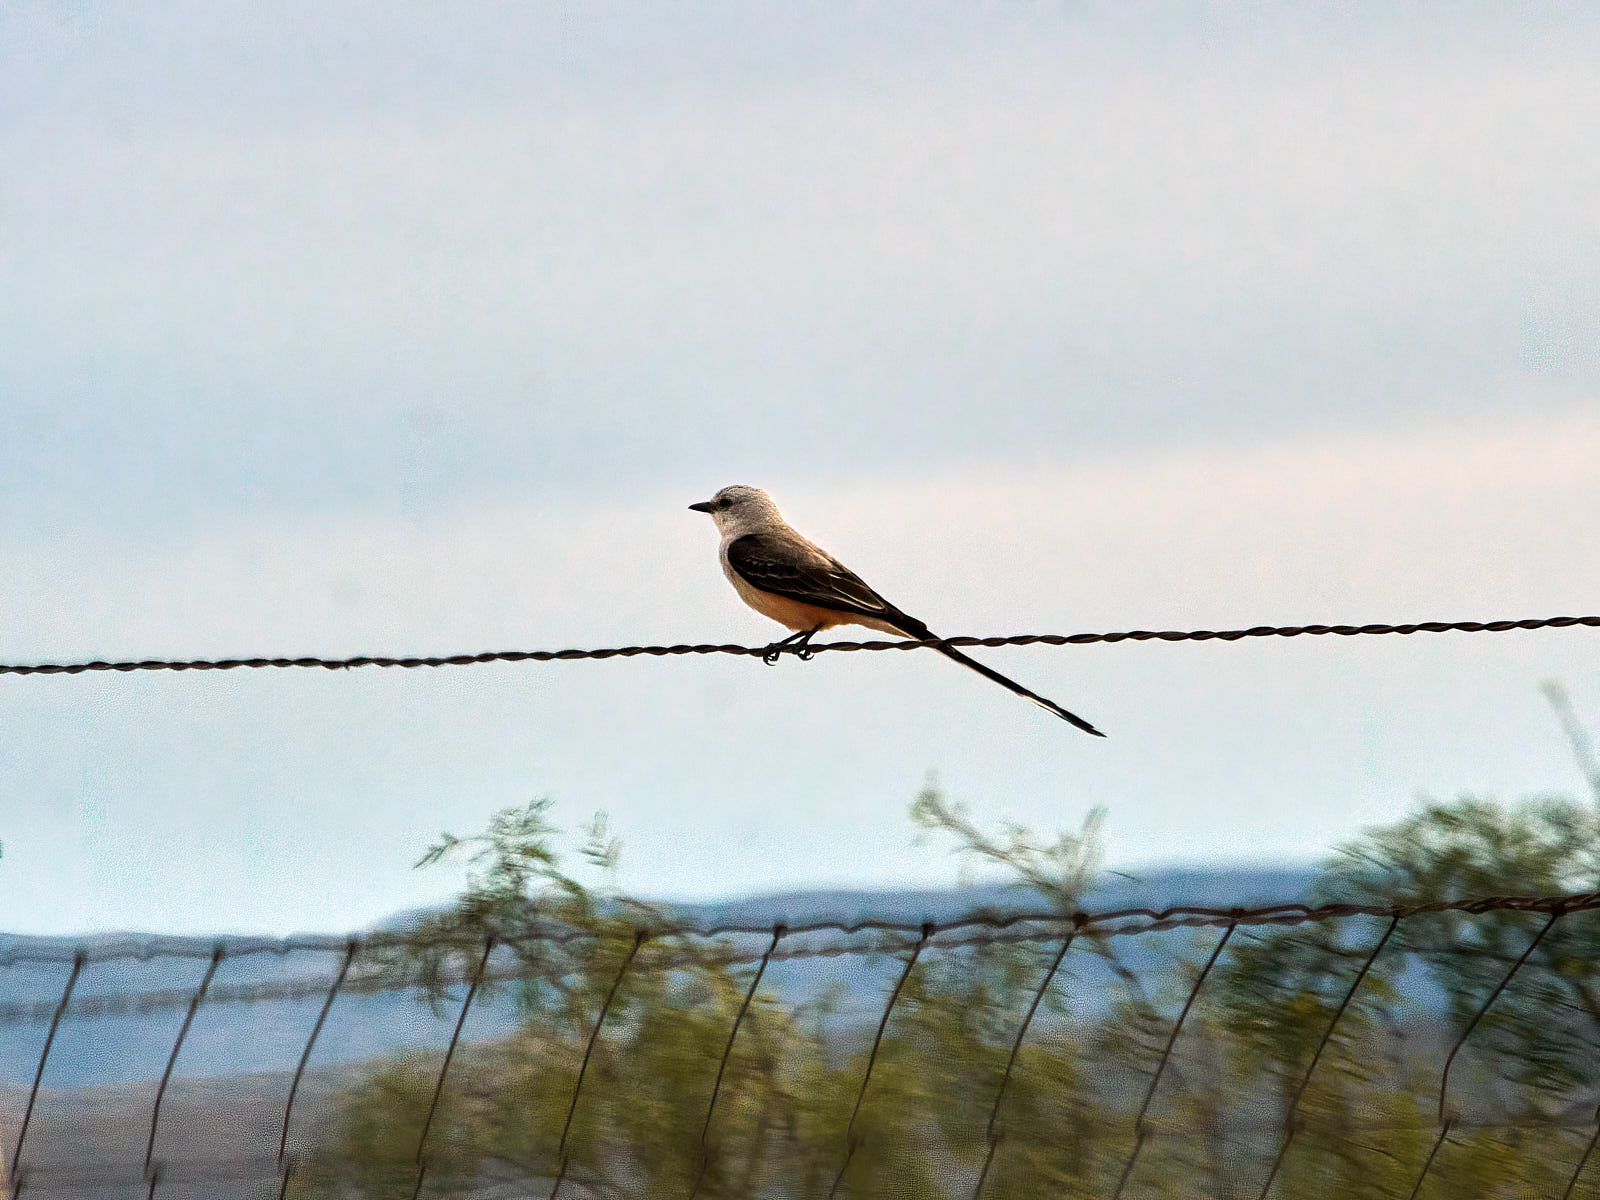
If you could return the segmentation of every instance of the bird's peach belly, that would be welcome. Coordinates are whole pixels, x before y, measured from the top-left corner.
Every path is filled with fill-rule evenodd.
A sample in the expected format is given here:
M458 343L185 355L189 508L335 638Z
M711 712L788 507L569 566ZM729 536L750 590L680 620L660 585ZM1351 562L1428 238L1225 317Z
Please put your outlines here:
M853 623L853 618L848 615L753 588L742 580L734 582L741 596L752 609L794 631L830 628L839 625Z

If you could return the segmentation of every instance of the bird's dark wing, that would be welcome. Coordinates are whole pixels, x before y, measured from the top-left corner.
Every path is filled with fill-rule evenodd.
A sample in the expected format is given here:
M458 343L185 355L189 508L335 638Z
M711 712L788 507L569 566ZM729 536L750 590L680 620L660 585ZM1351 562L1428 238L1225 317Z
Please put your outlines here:
M728 564L751 585L764 591L823 608L876 618L892 624L916 636L924 636L922 623L898 610L842 564L805 540L752 532L730 542L727 551Z

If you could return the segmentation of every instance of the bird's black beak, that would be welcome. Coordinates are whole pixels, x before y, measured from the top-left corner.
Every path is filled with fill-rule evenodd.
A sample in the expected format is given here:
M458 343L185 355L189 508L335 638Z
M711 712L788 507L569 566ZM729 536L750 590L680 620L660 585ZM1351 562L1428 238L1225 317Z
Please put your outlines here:
M688 506L690 510L709 514L714 511L713 504L709 501L692 504Z

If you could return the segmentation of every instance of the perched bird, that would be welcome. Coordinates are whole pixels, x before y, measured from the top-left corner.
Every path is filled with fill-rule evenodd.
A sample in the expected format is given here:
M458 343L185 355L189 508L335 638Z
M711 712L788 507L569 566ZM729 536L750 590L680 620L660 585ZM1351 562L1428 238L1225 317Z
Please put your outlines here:
M814 633L848 623L914 639L935 638L926 625L887 601L844 565L789 526L768 494L754 486L734 485L722 489L710 500L689 505L690 509L711 515L721 535L720 557L724 573L744 602L756 611L796 632L770 647L765 660L772 663L785 648L809 658L806 646ZM1105 736L1085 720L953 648L938 645L939 652L1094 736Z

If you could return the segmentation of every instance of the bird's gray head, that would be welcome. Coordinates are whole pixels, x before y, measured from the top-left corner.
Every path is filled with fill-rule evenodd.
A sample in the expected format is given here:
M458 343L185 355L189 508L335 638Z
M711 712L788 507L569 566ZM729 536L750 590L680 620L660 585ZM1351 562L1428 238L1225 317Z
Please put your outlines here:
M732 485L719 490L711 500L690 505L689 509L710 514L722 533L742 533L784 523L781 514L768 494L757 488L744 485Z

